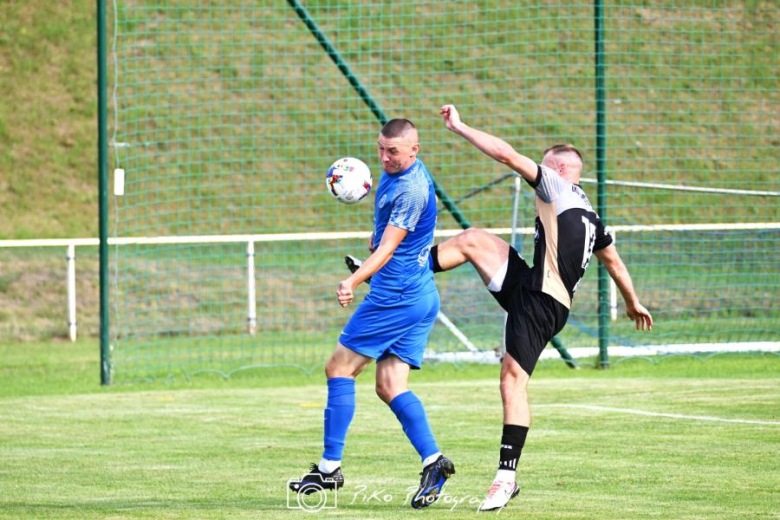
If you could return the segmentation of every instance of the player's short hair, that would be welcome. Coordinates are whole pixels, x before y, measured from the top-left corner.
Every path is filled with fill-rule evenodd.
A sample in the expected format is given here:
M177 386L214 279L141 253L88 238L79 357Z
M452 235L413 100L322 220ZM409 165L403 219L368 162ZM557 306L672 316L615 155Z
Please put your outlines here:
M585 163L584 162L582 155L578 149L571 144L557 144L553 146L548 148L544 152L543 156L545 156L549 153L556 155L566 153L573 153L577 155L581 162Z
M387 138L397 138L402 136L407 132L417 128L410 120L402 118L396 118L387 122L383 127L381 131L381 135Z

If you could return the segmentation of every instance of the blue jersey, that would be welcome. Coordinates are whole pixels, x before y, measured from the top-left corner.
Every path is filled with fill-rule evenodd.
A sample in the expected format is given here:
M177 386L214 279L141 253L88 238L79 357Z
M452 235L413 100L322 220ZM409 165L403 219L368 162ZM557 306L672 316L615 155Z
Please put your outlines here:
M418 159L410 168L397 174L382 173L375 197L374 245L378 246L388 224L407 230L408 234L401 242L388 263L372 276L370 292L374 298L423 295L436 290L432 271L428 265L428 259L434 238L437 214L435 193L430 175L422 162Z

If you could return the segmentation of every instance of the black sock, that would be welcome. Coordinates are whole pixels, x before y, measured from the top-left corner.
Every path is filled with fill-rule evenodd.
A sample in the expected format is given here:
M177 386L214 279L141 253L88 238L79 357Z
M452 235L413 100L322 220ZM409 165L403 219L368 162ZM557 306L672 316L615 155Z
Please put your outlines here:
M436 273L444 271L439 263L438 258L438 245L434 245L430 251L430 255L432 260L433 272Z
M504 425L501 443L500 455L499 470L505 470L516 471L521 452L524 445L529 428L524 426L516 425Z

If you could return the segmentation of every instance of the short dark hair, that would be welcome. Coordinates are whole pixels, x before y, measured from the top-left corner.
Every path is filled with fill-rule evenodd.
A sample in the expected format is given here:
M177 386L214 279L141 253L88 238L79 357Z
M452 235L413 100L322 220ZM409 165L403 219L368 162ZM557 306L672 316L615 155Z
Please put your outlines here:
M554 155L569 152L576 154L579 157L580 161L584 163L583 157L579 150L571 144L557 144L551 147L550 147L545 150L543 156L548 155L546 154L551 153Z
M382 128L381 133L385 138L395 138L400 137L408 131L417 128L410 120L402 118L396 118L387 122Z

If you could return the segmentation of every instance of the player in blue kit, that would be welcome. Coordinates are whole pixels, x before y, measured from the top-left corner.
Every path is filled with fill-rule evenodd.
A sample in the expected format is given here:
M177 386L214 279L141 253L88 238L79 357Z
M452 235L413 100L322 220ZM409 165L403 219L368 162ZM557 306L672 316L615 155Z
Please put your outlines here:
M394 412L407 436L422 459L423 469L420 485L410 504L415 508L427 507L437 499L445 482L455 472L454 463L440 453L421 401L407 388L410 369L420 369L428 337L439 310L439 296L429 264L429 254L433 241L437 215L435 194L432 181L426 167L417 157L420 146L415 125L407 119L393 119L383 127L377 141L377 148L383 171L375 197L374 231L368 248L373 252L354 273L340 283L336 296L341 306L352 304L354 289L371 277L371 290L348 322L325 369L328 382L328 398L324 422L324 451L320 464L312 464L310 472L301 479L290 483L291 490L301 493L342 487L344 482L341 465L347 431L355 410L355 379L372 360L376 360L376 393Z

